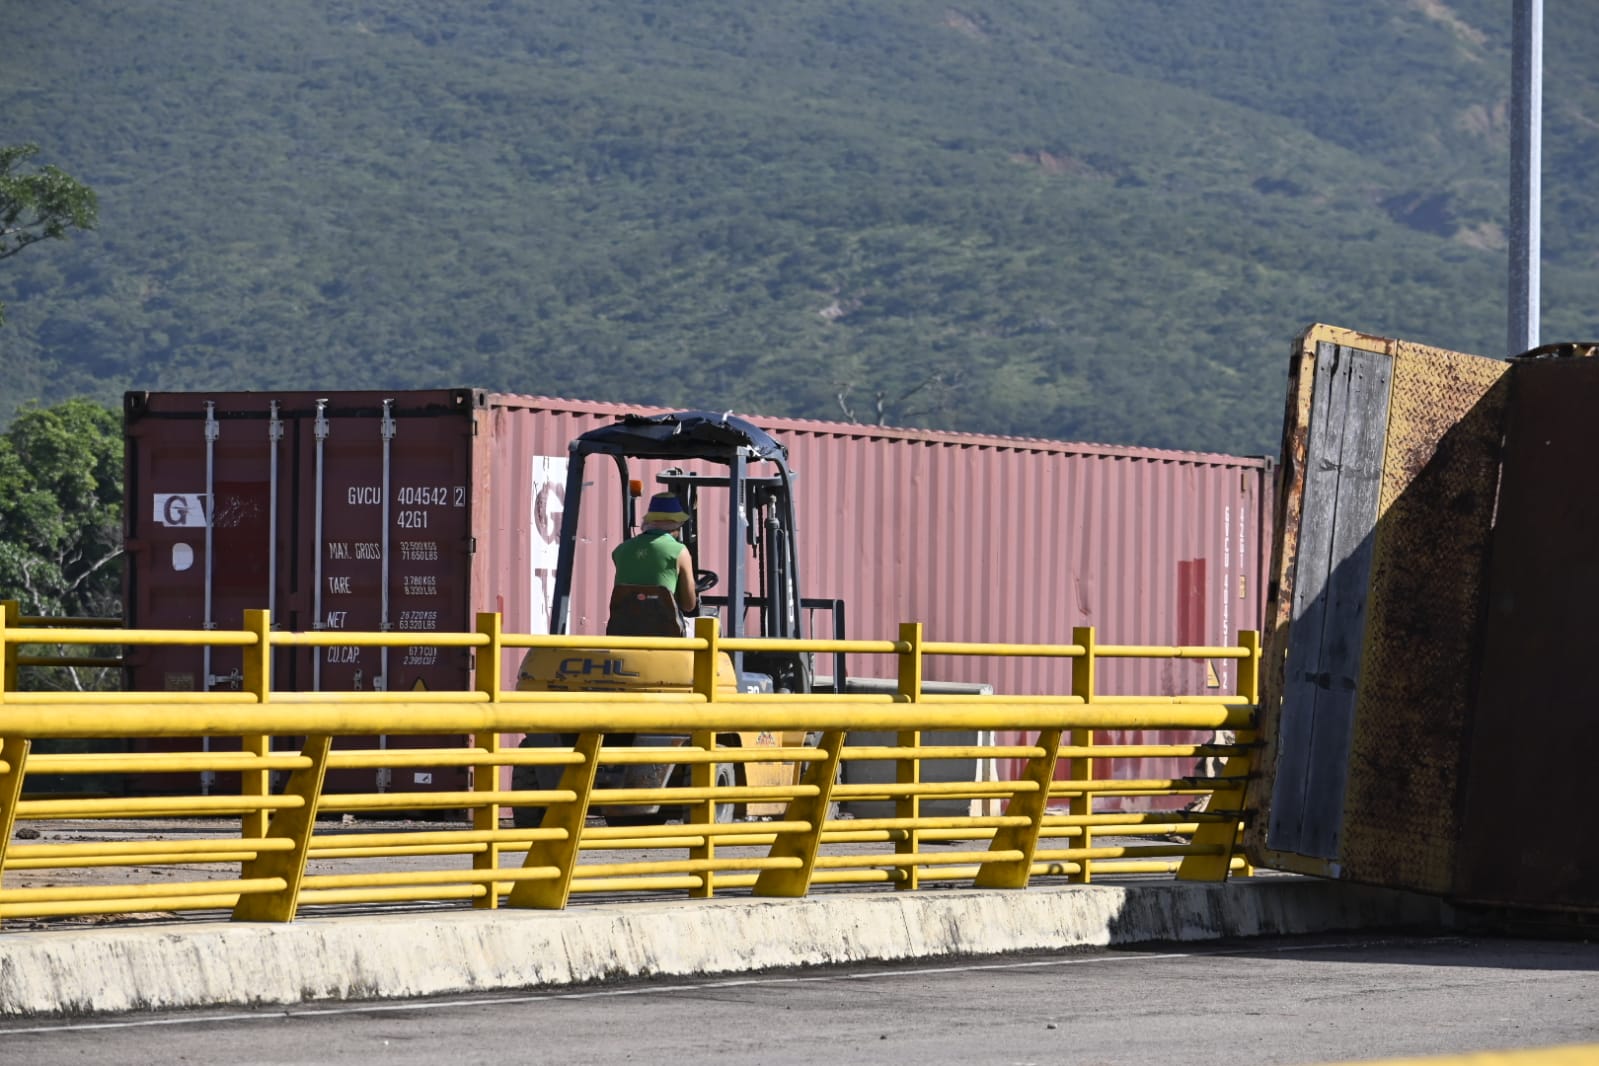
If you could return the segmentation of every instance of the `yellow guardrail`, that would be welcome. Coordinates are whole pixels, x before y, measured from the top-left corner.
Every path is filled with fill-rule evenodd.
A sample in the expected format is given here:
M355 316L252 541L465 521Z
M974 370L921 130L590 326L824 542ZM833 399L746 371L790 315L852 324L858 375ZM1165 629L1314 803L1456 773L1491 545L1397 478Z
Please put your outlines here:
M1070 645L959 644L924 640L920 624L904 624L896 641L804 641L805 649L895 655L898 690L879 694L737 695L715 688L718 652L794 649L794 642L722 638L715 619L699 619L694 638L550 637L501 633L499 615L479 615L476 633L428 633L429 643L477 650L475 689L455 692L290 692L270 689L271 649L282 646L415 644L416 633L274 633L266 612L248 611L241 631L140 631L63 625L50 630L52 642L234 646L244 650L239 692L20 692L17 647L37 640L37 629L16 625L14 604L0 619L6 681L0 693L0 920L220 908L243 920L291 921L302 908L460 901L479 907L564 908L575 893L673 891L700 898L735 889L765 896L801 896L822 885L916 887L936 883L1019 889L1043 878L1085 884L1097 876L1147 874L1214 880L1250 870L1237 848L1245 783L1254 765L1260 643L1251 631L1230 648L1098 645L1093 628L1074 629ZM679 649L696 657L693 691L633 694L506 691L502 671L505 650L538 646ZM923 689L925 658L941 656L1051 656L1071 659L1072 691L1043 696L930 694ZM1124 657L1238 660L1237 694L1175 697L1098 696L1094 682L1099 661ZM29 780L151 780L154 775L212 773L227 787L152 795L30 791ZM461 788L340 791L331 784L343 772L376 768L462 773ZM600 766L664 762L689 767L689 785L646 790L597 786ZM682 808L681 824L599 825L595 812L631 802ZM784 786L729 784L716 767L792 763L803 770ZM816 745L728 748L717 739L733 731L806 732ZM1213 775L1135 777L1139 759L1195 760L1221 768ZM1192 731L1193 742L1099 743L1102 731ZM935 766L990 766L1013 759L1022 767L1014 780L929 773ZM606 734L685 735L682 747L605 747ZM719 821L735 805L778 802L783 812L769 821ZM34 752L50 743L109 739L136 750ZM525 732L574 738L548 747L511 747L508 739ZM517 767L547 767L546 788L516 787ZM837 807L876 801L884 816L839 817ZM1202 809L1160 810L1154 796L1206 801ZM846 745L858 732L892 733L893 744ZM1139 797L1151 809L1105 810L1109 797ZM965 733L972 741L922 742L933 731ZM516 810L542 809L536 825L517 826ZM877 772L861 780L844 765L875 763ZM1019 732L1025 743L994 743L994 731ZM411 825L362 826L382 817L413 820Z
M102 653L66 655L39 651L24 654L21 643L37 645L42 648L68 643L107 646L116 643L109 638L77 642L62 642L57 640L54 631L59 628L105 630L122 626L121 620L89 617L58 617L22 615L16 601L0 601L0 609L9 628L16 629L30 628L37 631L30 640L6 647L6 664L16 667L49 667L116 668L124 665L121 656Z

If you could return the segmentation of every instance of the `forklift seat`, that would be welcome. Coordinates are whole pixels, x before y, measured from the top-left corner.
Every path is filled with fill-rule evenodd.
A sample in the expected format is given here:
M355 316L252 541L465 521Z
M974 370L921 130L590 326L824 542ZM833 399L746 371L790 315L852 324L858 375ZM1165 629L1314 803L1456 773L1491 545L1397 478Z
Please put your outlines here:
M677 637L685 636L685 624L672 593L664 587L656 585L632 585L620 584L613 587L609 618L606 629L606 635Z

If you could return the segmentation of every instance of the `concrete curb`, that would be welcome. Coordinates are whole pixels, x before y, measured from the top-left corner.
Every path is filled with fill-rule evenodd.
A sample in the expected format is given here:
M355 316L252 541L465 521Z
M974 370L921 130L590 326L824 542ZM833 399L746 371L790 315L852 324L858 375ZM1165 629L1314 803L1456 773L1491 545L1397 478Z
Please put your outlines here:
M1284 935L1389 927L1444 927L1453 920L1447 905L1438 900L1333 882L1285 878L1215 885L1168 882L1149 886L1074 886L1013 892L962 890L912 894L822 895L792 901L742 898L575 907L562 912L485 911L305 919L287 925L212 923L0 934L0 1014L15 1016L77 1015L197 1007L289 1005L322 1000L379 999L567 985L657 975L719 974L801 966L1259 935Z

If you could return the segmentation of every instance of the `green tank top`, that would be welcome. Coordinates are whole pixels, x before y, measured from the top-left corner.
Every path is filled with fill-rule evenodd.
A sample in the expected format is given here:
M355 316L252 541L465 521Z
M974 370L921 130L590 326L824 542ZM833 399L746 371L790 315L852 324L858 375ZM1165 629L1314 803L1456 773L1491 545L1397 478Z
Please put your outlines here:
M664 530L647 530L615 547L612 554L616 570L616 584L658 585L675 594L678 583L677 559L686 548L672 533Z

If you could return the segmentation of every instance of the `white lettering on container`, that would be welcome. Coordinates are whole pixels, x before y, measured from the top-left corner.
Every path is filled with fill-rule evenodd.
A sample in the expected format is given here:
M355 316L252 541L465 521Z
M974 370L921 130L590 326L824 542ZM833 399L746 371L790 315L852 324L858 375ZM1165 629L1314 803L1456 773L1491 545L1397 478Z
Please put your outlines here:
M401 486L396 489L396 502L403 506L450 506L453 500L456 507L464 507L465 487L457 486L452 490L447 486Z
M436 575L403 575L403 594L413 596L437 596L437 580Z
M207 502L208 498L205 494L171 494L155 493L153 497L153 513L154 521L165 527L204 527L206 523Z
M433 630L437 628L438 610L402 610L397 628L401 630Z
M401 558L406 561L437 561L439 557L437 542L429 541L416 541L400 540Z
M435 666L438 659L438 648L433 646L409 646L403 658L402 666Z
M403 529L428 529L428 512L424 510L400 510L397 515L397 525Z
M347 502L352 505L381 505L382 501L381 488L377 486L350 486L347 490Z
M342 610L328 611L325 624L325 628L332 629L341 629L345 628L348 611Z
M355 559L360 560L367 560L374 561L381 560L382 556L381 544L373 542L358 542L355 546Z
M361 648L354 646L333 646L326 649L326 662L330 664L359 664L361 655Z
M346 560L351 558L350 545L346 542L327 542L327 552L329 560Z
M327 578L328 584L328 593L338 595L347 595L351 593L350 577L346 576L330 576Z

